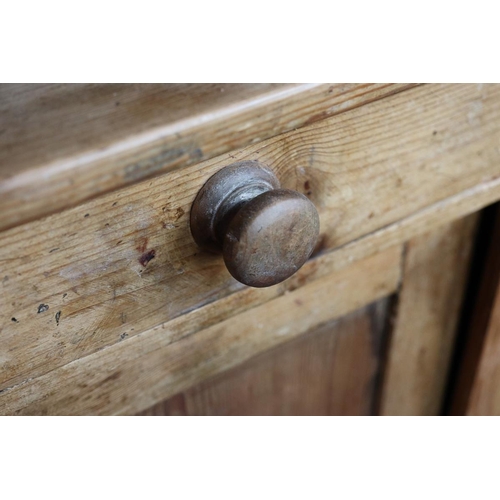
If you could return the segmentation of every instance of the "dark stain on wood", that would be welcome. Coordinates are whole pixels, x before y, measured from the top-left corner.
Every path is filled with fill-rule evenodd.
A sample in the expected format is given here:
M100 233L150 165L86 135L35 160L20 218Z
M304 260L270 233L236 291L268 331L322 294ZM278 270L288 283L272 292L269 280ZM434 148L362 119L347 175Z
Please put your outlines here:
M49 305L47 304L43 304L43 303L38 306L38 308L37 313L39 314L45 312L49 309Z
M58 311L55 316L56 324L59 325L60 315L61 317L61 311Z
M153 249L142 254L140 258L138 259L140 264L144 267L146 267L149 262L153 259L155 258L156 251Z

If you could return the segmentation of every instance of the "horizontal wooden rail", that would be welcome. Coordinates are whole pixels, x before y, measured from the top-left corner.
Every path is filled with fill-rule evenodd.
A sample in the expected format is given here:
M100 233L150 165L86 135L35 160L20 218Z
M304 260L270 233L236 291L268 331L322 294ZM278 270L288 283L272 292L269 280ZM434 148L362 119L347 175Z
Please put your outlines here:
M100 195L157 175L195 163L328 117L411 87L400 84L202 84L149 85L44 84L40 85L0 85L0 230L54 213Z
M395 291L400 279L400 247L394 247L266 303L229 318L203 330L187 335L187 330L194 325L199 327L203 324L195 319L199 312L194 311L181 319L142 333L127 342L120 343L5 391L0 396L0 414L132 414L148 407L213 375L236 365L256 354L297 336L325 322L348 313ZM225 302L217 307L227 314L232 305Z

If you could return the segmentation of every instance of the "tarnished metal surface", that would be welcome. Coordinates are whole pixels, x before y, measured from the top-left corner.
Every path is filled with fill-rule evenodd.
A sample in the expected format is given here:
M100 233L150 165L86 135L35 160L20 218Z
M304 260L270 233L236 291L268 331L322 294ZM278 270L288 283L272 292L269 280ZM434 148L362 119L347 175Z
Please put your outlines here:
M319 217L316 209L309 199L296 191L281 189L278 179L268 167L256 161L245 161L228 166L210 178L200 191L192 206L191 215L191 232L198 245L212 251L222 251L226 266L233 277L244 284L255 287L263 287L275 285L291 276L304 264L311 254L317 241L319 233Z

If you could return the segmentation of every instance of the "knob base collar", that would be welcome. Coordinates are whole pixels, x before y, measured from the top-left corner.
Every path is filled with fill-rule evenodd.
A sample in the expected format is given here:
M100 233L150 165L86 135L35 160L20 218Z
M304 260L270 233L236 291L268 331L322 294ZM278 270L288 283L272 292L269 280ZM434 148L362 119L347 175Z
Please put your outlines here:
M225 233L229 224L241 208L254 198L266 192L280 188L280 184L274 173L265 165L257 161L242 161L226 167L210 177L199 192L192 206L190 218L191 233L197 245L205 249L218 253L222 252Z

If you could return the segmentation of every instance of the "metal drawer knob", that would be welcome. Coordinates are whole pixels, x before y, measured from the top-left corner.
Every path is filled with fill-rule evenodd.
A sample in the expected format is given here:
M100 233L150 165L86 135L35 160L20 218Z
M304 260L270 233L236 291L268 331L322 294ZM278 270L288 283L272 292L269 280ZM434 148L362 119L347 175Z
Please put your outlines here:
M234 278L244 284L255 287L265 287L277 284L293 275L308 259L315 247L319 233L319 218L316 208L308 198L300 193L289 189L281 189L279 181L270 169L257 161L244 161L226 167L211 177L200 190L192 206L190 219L191 231L194 239L199 246L209 250L222 253L227 268Z

